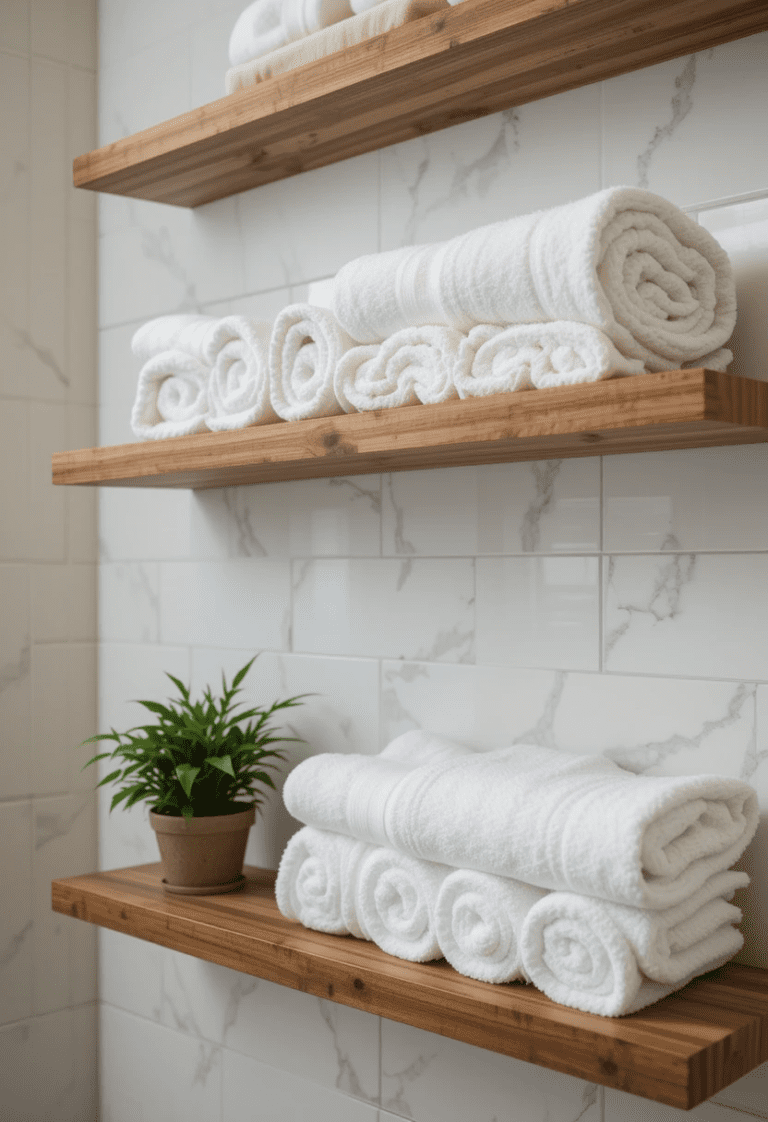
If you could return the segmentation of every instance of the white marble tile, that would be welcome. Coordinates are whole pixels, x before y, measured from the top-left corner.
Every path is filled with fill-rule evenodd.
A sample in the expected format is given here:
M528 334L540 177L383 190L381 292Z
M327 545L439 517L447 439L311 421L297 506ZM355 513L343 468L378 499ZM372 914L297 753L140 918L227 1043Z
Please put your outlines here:
M97 1122L96 1010L92 1004L33 1018L0 1029L0 1053L4 1057L0 1069L0 1101L3 1107L3 1122L28 1122L51 1119L61 1122Z
M338 556L379 556L380 550L381 476L366 475L206 490L194 493L191 508L191 537L195 557L206 559L255 557Z
M290 1074L278 1071L263 1062L226 1050L224 1054L224 1086L221 1122L305 1122L310 1118L315 1122L377 1122L376 1108L337 1092L318 1087L314 1084Z
M68 431L68 413L66 405L30 402L30 419L29 498L32 515L28 529L29 557L33 560L64 562L67 554L66 519L67 499L66 488L53 485L51 478L51 455L66 446Z
M480 225L570 201L600 188L600 90L595 84L441 131L382 150L382 248L446 238Z
M291 287L280 287L264 292L250 293L236 296L220 302L213 302L204 306L204 312L213 316L240 315L259 322L272 323L280 311L288 304L299 301Z
M93 69L85 70L71 66L68 71L68 130L67 134L68 154L71 160L97 147L97 80ZM96 224L98 195L94 192L76 188L70 182L69 197L69 217L91 223L88 241L93 246L94 254L98 232ZM97 310L95 306L95 292L86 284L85 289L89 303L94 306L82 310L89 320L95 320ZM69 251L77 250L70 237Z
M477 663L595 671L599 666L599 558L592 556L549 556L538 558L477 558Z
M30 0L5 0L3 11L3 18L0 24L0 50L26 54L29 50L29 40Z
M190 95L193 106L203 105L225 96L225 74L229 65L228 46L230 35L236 20L243 9L243 0L219 0L219 2L205 5L208 15L195 23L190 32Z
M79 771L86 758L78 747L83 740L96 732L96 649L93 643L69 643L65 644L35 644L32 649L31 676L32 684L31 789L36 795L59 794L67 791L90 789L93 779Z
M605 566L604 663L606 670L626 672L749 679L768 679L768 645L765 640L768 612L763 592L768 574L768 557L763 554L682 554L659 557L613 556Z
M96 405L98 382L97 359L97 244L94 214L86 217L69 217L69 230L66 293L66 366L68 382L68 400Z
M100 66L106 67L137 54L147 47L167 41L175 31L188 28L201 18L204 13L216 10L216 0L164 0L163 4L152 0L132 0L127 7L123 0L99 0Z
M388 1020L382 1020L382 1107L398 1116L421 1122L512 1122L599 1122L599 1091L595 1085L507 1057Z
M140 325L138 321L115 327L104 328L98 332L99 404L99 444L106 445L137 442L130 423L132 408L136 393L141 363L133 356L130 347L132 336Z
M718 1094L712 1102L713 1107L717 1103L761 1117L768 1117L768 1064L763 1064L752 1072ZM713 1122L743 1122L739 1115L725 1115L724 1110L722 1119L713 1117Z
M57 565L33 565L30 575L32 638L35 643L95 640L97 628L96 607L97 592L96 588L97 568L93 564Z
M600 548L600 464L597 457L396 473L383 476L382 544L385 555L450 555L588 552Z
M96 0L31 0L31 49L33 53L94 70L97 63L97 37Z
M98 951L98 989L100 1001L129 1013L160 1023L163 962L167 952L165 948L138 938L100 927L97 931Z
M605 524L604 529L604 549L611 552L636 552L765 550L768 546L768 496L761 482L768 468L768 445L698 449L605 457L603 463Z
M761 108L766 96L766 58L768 35L764 33L617 77L604 84L603 110L604 130L603 164L605 184L643 185L684 207L732 195L765 188L768 158L762 145L753 143L761 128ZM715 157L712 138L716 138L717 152Z
M108 641L148 643L158 642L160 630L159 565L151 562L138 562L99 565L99 637Z
M605 1115L604 1122L686 1122L746 1122L742 1115L736 1114L714 1101L710 1100L689 1111L685 1111L612 1089L605 1089Z
M33 951L32 848L32 807L30 802L0 803L0 893L3 903L0 913L0 1025L21 1019L32 1014Z
M190 530L191 508L195 500L192 491L142 488L100 488L98 496L99 528L99 552L103 561L161 561L186 559L190 553Z
M160 568L160 613L162 642L171 644L220 645L253 651L263 648L282 650L289 648L290 612L290 575L288 561L257 558L216 563L204 562L164 562Z
M29 757L31 710L31 632L29 606L29 574L25 567L2 564L0 568L0 725L3 731L3 749L0 753L0 796L11 797L30 793L30 764Z
M189 28L175 19L162 40L151 41L133 54L123 50L114 58L102 57L98 71L99 91L98 99L99 113L98 144L104 145L162 122L192 109L190 92ZM162 81L147 82L146 74L162 74ZM156 10L168 6L157 3Z
M221 1049L206 1042L169 1029L107 1005L101 1005L99 1018L100 1116L103 1122L127 1122L134 1119L162 1119L168 1122L219 1122L222 1087L222 1062Z
M293 650L305 652L456 662L474 661L474 568L472 560L370 559L293 561Z
M0 411L0 473L7 482L3 489L2 517L0 521L0 560L28 559L29 555L30 525L29 498L29 405L22 401L3 399Z

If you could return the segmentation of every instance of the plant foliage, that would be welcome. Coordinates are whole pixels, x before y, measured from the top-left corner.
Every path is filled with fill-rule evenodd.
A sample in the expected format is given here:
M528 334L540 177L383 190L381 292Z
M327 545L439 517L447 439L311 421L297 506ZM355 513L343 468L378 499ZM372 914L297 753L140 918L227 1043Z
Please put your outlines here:
M271 773L285 758L284 752L272 745L291 742L299 738L277 736L270 721L277 712L299 705L306 694L275 702L268 708L255 707L237 712L243 703L234 701L255 657L236 673L230 686L222 673L222 696L217 700L207 686L200 701L191 700L189 688L171 674L166 674L181 695L165 704L147 700L138 702L157 718L155 722L119 733L115 729L82 742L113 741L117 747L94 756L84 767L106 758L120 764L96 785L116 783L121 786L111 800L110 811L122 803L126 808L145 800L156 813L188 818L232 813L245 805L259 807L266 794L260 787L275 788Z

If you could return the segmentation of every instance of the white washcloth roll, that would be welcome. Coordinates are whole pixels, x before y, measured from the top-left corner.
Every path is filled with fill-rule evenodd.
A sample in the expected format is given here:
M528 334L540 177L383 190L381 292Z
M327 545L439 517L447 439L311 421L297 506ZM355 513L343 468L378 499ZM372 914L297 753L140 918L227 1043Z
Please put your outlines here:
M182 351L169 351L156 356L145 363L140 373L131 416L131 427L138 439L162 439L205 431L209 414L208 389L210 370L189 353Z
M454 870L442 883L437 901L435 925L438 942L444 957L460 973L484 982L504 983L519 979L529 980L523 967L520 940L524 919L533 907L548 891L510 879L470 870Z
M689 980L726 962L743 946L743 936L733 925L741 920L741 911L728 902L736 887L742 887L750 879L741 873L718 874L680 906L653 912L628 908L569 893L550 893L531 909L524 923L521 939L524 967L534 984L556 1002L586 1011L614 1017L634 1012L686 984Z
M610 188L573 203L479 228L444 243L394 250L353 260L337 273L333 304L341 325L360 343L377 343L406 326L441 323L465 331L482 323L505 325L571 319L602 329L625 357L641 360L649 370L671 369L716 351L732 334L736 316L735 286L728 256L709 233L667 200L639 188Z
M269 346L269 361L272 404L279 417L289 421L340 414L344 411L337 399L333 387L335 370L342 356L354 344L329 309L306 304L296 304L285 307L275 319Z
M572 321L555 321L542 324L519 324L503 329L490 325L481 325L472 329L466 337L461 359L456 368L456 387L461 398L530 389L537 389L591 382L617 375L641 374L644 370L642 361L624 357L604 333L589 325Z
M408 961L425 962L442 957L434 926L435 907L440 886L450 870L441 865L419 861L386 848L377 848L366 856L360 868L356 893L356 909L362 929L385 952Z
M375 410L379 408L438 403L458 396L454 381L454 371L464 337L461 333L446 327L425 326L416 328L407 328L397 332L380 345L354 347L344 355L337 366L334 381L335 395L346 412Z
M299 920L306 927L332 934L352 934L366 939L357 917L355 895L359 866L369 847L341 835L304 827L289 840L280 862L275 888L277 906L287 918Z
M268 357L269 325L256 323L240 316L231 316L217 321L206 337L205 356L212 366L209 389L209 409L208 426L213 432L275 422L279 419L271 404Z
M228 53L231 66L241 65L281 47L287 42L287 34L282 19L282 0L255 0L238 17L230 36Z
M353 15L353 11L348 0L282 0L282 25L285 32L286 42L296 41L330 26Z
M331 829L429 861L506 876L540 887L573 891L637 907L664 909L685 900L715 873L731 867L745 849L756 830L758 815L756 792L743 781L717 776L635 776L600 755L576 755L536 746L518 745L494 751L464 753L412 768L385 757L331 754L315 756L301 763L286 780L283 798L290 813L304 823Z
M207 356L208 341L219 320L212 316L192 314L174 314L154 318L141 326L132 336L131 349L136 358L145 363L152 358L169 351L183 351L194 356L200 363L209 363Z

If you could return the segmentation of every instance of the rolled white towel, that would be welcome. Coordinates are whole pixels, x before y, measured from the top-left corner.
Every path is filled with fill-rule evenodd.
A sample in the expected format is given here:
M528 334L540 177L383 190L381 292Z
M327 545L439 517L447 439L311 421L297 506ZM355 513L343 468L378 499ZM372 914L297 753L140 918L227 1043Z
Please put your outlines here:
M282 22L287 42L295 41L321 30L353 15L353 10L348 0L282 0Z
M271 403L268 355L269 325L253 322L241 316L231 316L217 321L207 335L205 343L205 356L212 366L209 390L209 408L208 427L214 432L279 421Z
M438 403L458 396L454 381L454 372L464 338L462 333L446 327L426 326L399 330L380 345L354 347L343 355L336 369L334 387L336 397L346 412L375 410L379 408Z
M595 381L617 375L641 374L645 369L641 360L624 357L603 332L589 325L572 321L555 321L541 324L517 324L505 329L490 325L481 325L471 330L466 337L461 357L456 369L456 387L461 398L530 389L540 389Z
M504 983L519 979L528 980L523 965L520 940L524 919L533 906L546 895L547 891L510 879L469 870L454 870L442 883L437 899L435 925L438 943L445 958L459 973L485 982Z
M281 913L290 919L296 919L306 927L332 934L350 934L366 939L357 917L355 893L360 863L370 847L340 835L304 827L289 840L280 862L275 888L276 900Z
M409 961L424 962L443 957L434 930L435 907L440 886L450 870L441 865L419 861L386 848L377 848L367 854L360 868L356 892L356 909L361 928L384 952Z
M524 967L533 983L553 1000L584 1011L617 1017L641 1009L704 973L728 961L743 946L743 936L733 925L741 920L741 911L728 902L735 889L749 882L745 873L718 874L680 906L653 912L623 907L571 893L551 893L531 908L520 936Z
M728 256L709 233L667 200L639 188L615 187L559 207L476 229L444 243L400 249L355 259L337 273L333 304L341 325L360 343L379 342L407 325L442 324L466 331L482 323L503 325L573 319L600 328L626 357L641 360L649 370L671 369L716 351L732 334L736 316L735 286Z
M282 0L255 0L238 17L230 36L228 53L231 66L241 65L281 47L288 41L282 18Z
M280 418L289 421L340 414L344 411L335 394L333 386L336 367L343 354L354 344L329 309L306 304L287 305L278 315L273 326L269 347L270 386L273 407Z
M205 431L209 414L208 390L210 369L186 351L169 351L155 356L145 363L140 373L131 416L131 426L135 435L141 439L163 439Z
M212 316L192 314L174 314L154 318L137 329L132 338L131 349L136 358L144 363L157 356L169 351L182 351L192 355L202 363L210 363L207 355L209 338L220 320Z

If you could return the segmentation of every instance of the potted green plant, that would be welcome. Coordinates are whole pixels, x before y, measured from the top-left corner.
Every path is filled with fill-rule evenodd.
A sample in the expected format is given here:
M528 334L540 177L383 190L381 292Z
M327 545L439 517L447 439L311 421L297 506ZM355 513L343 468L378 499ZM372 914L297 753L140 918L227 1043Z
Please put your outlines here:
M267 789L276 787L270 773L286 756L274 745L298 740L277 735L270 721L277 712L300 704L305 694L275 702L270 706L244 709L234 701L255 657L236 673L230 686L222 673L222 694L217 700L207 686L200 701L192 701L188 687L168 673L180 696L165 703L142 699L139 703L156 716L154 723L94 736L83 742L114 741L115 749L95 755L84 768L106 758L121 763L96 785L117 783L120 787L111 800L110 811L120 804L127 808L144 801L150 805L150 822L156 832L164 872L163 885L167 892L202 895L232 891L244 884L242 870L248 833Z

